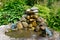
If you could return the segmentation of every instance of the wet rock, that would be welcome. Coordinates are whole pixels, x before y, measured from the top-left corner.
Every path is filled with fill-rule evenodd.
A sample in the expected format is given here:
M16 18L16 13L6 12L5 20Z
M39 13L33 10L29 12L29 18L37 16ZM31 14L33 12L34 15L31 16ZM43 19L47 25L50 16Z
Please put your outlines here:
M38 25L35 29L37 30L34 31L39 31L40 29L40 27Z
M22 24L24 28L28 27L28 23L26 22L22 22Z
M34 15L34 18L37 19L38 17L38 15Z
M31 10L32 12L37 13L38 12L38 8L36 7L32 7Z
M23 26L21 22L18 22L17 25L17 29L20 29L18 30L23 29Z
M19 20L22 21L26 21L26 17L25 19L26 15L23 15L21 19Z
M31 24L29 24L29 27L33 27L33 25Z
M31 18L36 19L38 18L38 15L31 15Z
M29 19L30 22L35 20L33 19Z
M33 11L34 10L38 10L38 8L36 7L32 7L31 10Z
M35 13L31 11L26 11L26 14L29 15L34 15Z
M28 29L30 30L34 31L34 29L36 28L32 27Z
M16 26L16 24L12 23L11 25L11 29L14 30L15 30Z
M36 27L37 25L36 21L33 21L32 23L33 27Z
M40 18L37 18L37 21L41 23L44 23L45 21L42 17L38 17Z
M30 18L29 14L26 18L26 19L30 19Z

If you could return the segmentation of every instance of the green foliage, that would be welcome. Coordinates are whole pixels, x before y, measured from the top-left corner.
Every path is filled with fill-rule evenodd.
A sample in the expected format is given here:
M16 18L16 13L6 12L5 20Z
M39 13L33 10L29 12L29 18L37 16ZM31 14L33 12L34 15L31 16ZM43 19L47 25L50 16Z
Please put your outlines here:
M60 23L59 25L60 21L60 8L57 13L53 13L53 11L50 12L50 18L47 18L48 23L49 27L50 27L58 31L60 30Z
M23 2L21 1L15 1L17 0L13 1L6 2L6 5L5 3L2 9L0 9L0 25L3 24L8 24L10 22L18 22L16 21L20 20L21 16L23 15L25 10L30 7L26 5L25 5L23 0Z
M39 5L35 5L37 8L38 6L39 14L39 15L43 17L44 18L51 16L49 15L50 11L50 9L48 7Z
M33 6L34 5L34 1L36 0L26 0L27 3L26 4L30 6Z
M46 22L50 28L54 28L53 29L58 31L59 29L60 31L60 9L56 10L59 12L55 13L53 9L48 9L50 8L39 5L35 5L37 8L38 6L39 12L40 17L44 17L42 18L46 19Z

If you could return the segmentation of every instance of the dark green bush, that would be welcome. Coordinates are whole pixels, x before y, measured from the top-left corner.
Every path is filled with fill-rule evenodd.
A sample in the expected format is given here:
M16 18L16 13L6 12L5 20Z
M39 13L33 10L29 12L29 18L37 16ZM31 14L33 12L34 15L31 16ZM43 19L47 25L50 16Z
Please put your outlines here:
M60 30L60 9L56 11L59 11L56 13L55 14L52 10L50 13L50 18L47 17L48 25L52 28L58 31Z
M6 2L6 5L5 3L2 9L0 9L0 25L4 24L8 24L10 22L14 22L14 23L18 21L18 19L19 21L22 15L23 15L25 10L30 7L26 5L25 5L24 1L20 0L21 1L15 1L17 0L13 1Z
M39 13L40 17L44 17L42 18L46 19L46 22L50 28L54 28L52 29L59 31L60 29L60 9L56 10L59 12L55 13L53 9L48 9L50 8L39 5L34 5L39 8Z
M39 14L39 15L43 17L45 19L47 18L45 17L50 17L49 12L50 14L50 9L48 7L39 5L35 5L37 8L38 6Z

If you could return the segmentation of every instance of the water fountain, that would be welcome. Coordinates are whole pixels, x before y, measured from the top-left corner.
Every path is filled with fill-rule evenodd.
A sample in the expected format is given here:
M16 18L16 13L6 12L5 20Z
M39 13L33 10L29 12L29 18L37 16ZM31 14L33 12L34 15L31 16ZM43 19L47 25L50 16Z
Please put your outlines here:
M12 23L11 26L11 28L8 33L7 31L6 34L7 35L11 37L20 38L24 38L22 39L26 38L33 38L31 39L35 40L35 38L39 37L43 37L50 36L51 38L52 34L51 31L48 29L46 24L43 18L38 15L38 8L34 7L30 8L32 9L27 9L25 13L20 20L21 21L19 21L15 24ZM27 40L28 39L26 39L26 40ZM37 40L37 39L36 38L36 40Z

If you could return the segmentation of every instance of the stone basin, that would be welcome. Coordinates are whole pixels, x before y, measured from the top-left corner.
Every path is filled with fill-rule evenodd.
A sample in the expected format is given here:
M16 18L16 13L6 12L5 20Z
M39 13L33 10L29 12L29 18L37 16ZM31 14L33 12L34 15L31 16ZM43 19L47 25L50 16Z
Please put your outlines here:
M48 36L44 37L39 36L39 32L35 33L37 32L29 31L24 31L20 32L22 31L18 32L20 31L16 32L15 30L12 34L12 32L6 33L6 35L11 36L11 40L60 40L59 37L60 37L58 32L54 32L54 35L51 37L46 37ZM21 34L19 33L21 32ZM14 35L14 33L15 33L15 34Z
M60 40L60 36L59 35L60 35L60 33L55 31L53 32L54 35L52 37L41 37L39 36L39 37L36 37L36 33L32 33L30 32L30 34L33 34L33 35L29 35L25 33L23 33L30 37L23 37L23 36L22 37L19 37L20 35L18 37L12 37L15 36L16 36L11 34L12 36L7 35L5 33L6 30L5 30L6 29L5 26L3 27L3 25L2 26L0 26L0 40ZM18 35L15 31L13 32ZM19 33L20 33L20 32ZM19 38L18 37L19 37Z

